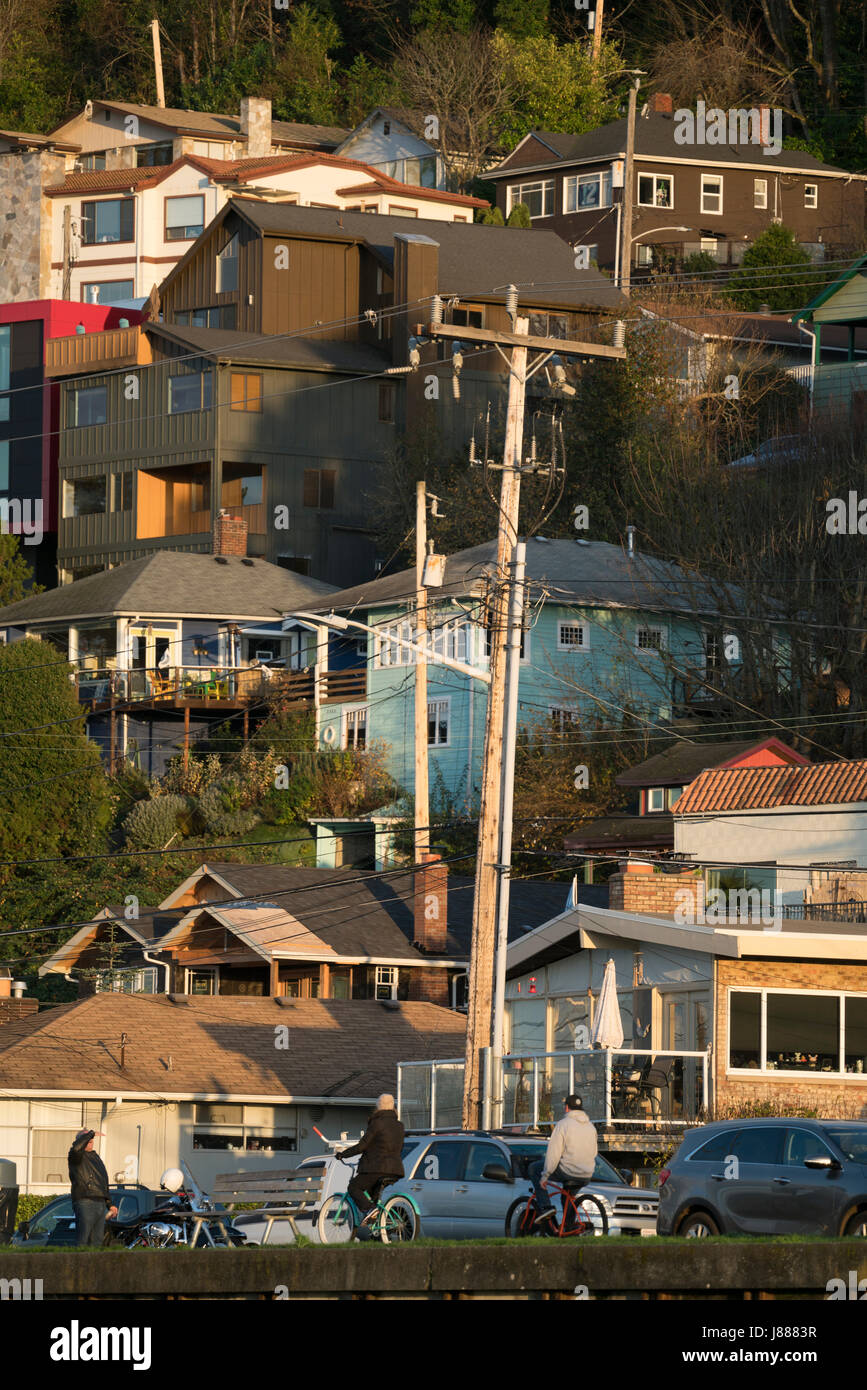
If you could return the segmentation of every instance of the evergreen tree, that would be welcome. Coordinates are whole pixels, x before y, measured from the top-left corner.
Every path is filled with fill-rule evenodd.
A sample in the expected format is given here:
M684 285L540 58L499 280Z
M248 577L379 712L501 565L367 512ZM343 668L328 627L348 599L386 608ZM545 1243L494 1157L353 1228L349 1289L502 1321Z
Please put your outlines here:
M740 270L729 281L735 302L744 310L755 311L766 303L773 312L792 312L808 303L827 280L827 276L812 268L809 256L796 241L794 231L781 224L771 224L745 252Z

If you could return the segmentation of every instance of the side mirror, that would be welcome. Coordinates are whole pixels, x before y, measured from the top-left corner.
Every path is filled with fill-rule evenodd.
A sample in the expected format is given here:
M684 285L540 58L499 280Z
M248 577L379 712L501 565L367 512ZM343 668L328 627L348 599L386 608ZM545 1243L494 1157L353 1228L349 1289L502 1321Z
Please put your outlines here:
M482 1174L483 1179L511 1184L513 1181L513 1176L503 1165L496 1163L489 1163L484 1168Z
M634 1181L634 1171L627 1168L620 1169L620 1175L627 1186L632 1186Z
M829 1155L820 1155L805 1159L804 1166L813 1170L839 1170L841 1167L840 1163Z
M30 1223L29 1220L24 1220L17 1226L17 1234L21 1236L25 1240L28 1236Z

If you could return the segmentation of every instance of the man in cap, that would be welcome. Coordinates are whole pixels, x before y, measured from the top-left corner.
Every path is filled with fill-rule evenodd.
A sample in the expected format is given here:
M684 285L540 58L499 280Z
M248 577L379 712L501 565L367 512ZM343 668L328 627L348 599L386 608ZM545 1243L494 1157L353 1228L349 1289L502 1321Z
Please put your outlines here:
M77 1134L68 1154L68 1165L76 1227L76 1242L78 1246L102 1245L106 1217L111 1218L117 1214L117 1207L111 1203L108 1174L102 1161L94 1149L94 1137L104 1137L102 1133L83 1128Z
M533 1181L537 1206L540 1210L533 1225L542 1225L551 1220L555 1212L546 1191L549 1180L577 1189L593 1176L598 1148L598 1142L595 1128L583 1108L581 1097L575 1093L565 1096L563 1118L555 1125L549 1140L544 1161L540 1161L530 1167L530 1176Z

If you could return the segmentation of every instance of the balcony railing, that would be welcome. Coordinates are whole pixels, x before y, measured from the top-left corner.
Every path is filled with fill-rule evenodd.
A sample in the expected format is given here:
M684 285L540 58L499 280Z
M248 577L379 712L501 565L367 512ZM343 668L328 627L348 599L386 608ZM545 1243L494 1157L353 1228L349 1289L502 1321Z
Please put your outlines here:
M148 344L138 325L47 339L45 346L45 375L53 378L136 364L149 358Z
M502 1106L494 1102L491 1115L495 1125L536 1125L560 1119L563 1096L578 1091L591 1122L643 1129L685 1126L700 1119L708 1104L710 1053L706 1051L653 1051L642 1049L586 1049L502 1058ZM398 1113L407 1129L451 1129L461 1125L464 1063L462 1059L398 1063ZM499 1089L494 1078L493 1095Z
M271 696L277 696L298 707L311 706L315 703L317 677L313 669L290 671L266 667L232 668L203 665L193 667L123 670L104 668L85 669L76 673L75 682L78 701L98 706L129 702L183 707L188 704L223 704L241 705ZM366 698L366 667L323 673L318 677L320 703L338 703L362 701Z
M786 904L782 906L782 918L792 920L848 922L860 923L867 922L867 902L850 899L845 902L829 903L808 903Z

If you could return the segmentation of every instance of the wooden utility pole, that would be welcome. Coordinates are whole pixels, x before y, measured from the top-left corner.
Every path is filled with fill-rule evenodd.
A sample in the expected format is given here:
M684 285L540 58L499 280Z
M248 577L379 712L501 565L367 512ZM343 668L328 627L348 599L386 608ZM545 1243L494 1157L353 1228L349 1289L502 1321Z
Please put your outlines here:
M427 330L431 339L444 338L511 350L508 404L501 485L497 547L489 618L491 635L490 686L487 709L472 930L462 1124L465 1129L482 1129L489 1117L490 1092L483 1094L484 1056L495 1040L493 1036L494 973L498 909L498 882L503 861L501 843L503 770L515 757L514 723L510 737L504 723L510 590L515 581L513 567L518 531L526 379L555 355L624 359L624 348L528 335L529 319L516 317L517 291L510 285L507 303L511 302L512 332L442 324L438 314ZM530 349L542 354L528 372L527 359ZM512 610L520 616L520 606Z
M595 16L595 20L593 32L593 40L592 57L594 64L598 64L600 56L604 5L604 0L596 0Z
M159 27L159 20L155 17L151 22L153 45L157 102L158 107L165 108L165 97Z
M630 89L628 105L626 153L624 168L624 182L622 198L623 209L620 225L621 239L620 258L621 283L619 287L625 296L629 296L631 279L631 257L634 191L634 157L637 96L640 81L637 77Z
M415 661L414 792L415 813L414 818L415 832L414 861L422 863L429 850L428 697L427 692L427 664L424 657L416 653ZM426 517L427 501L425 479L416 482L416 600L415 641L418 647L425 649L427 644L426 592L422 583L426 551Z

